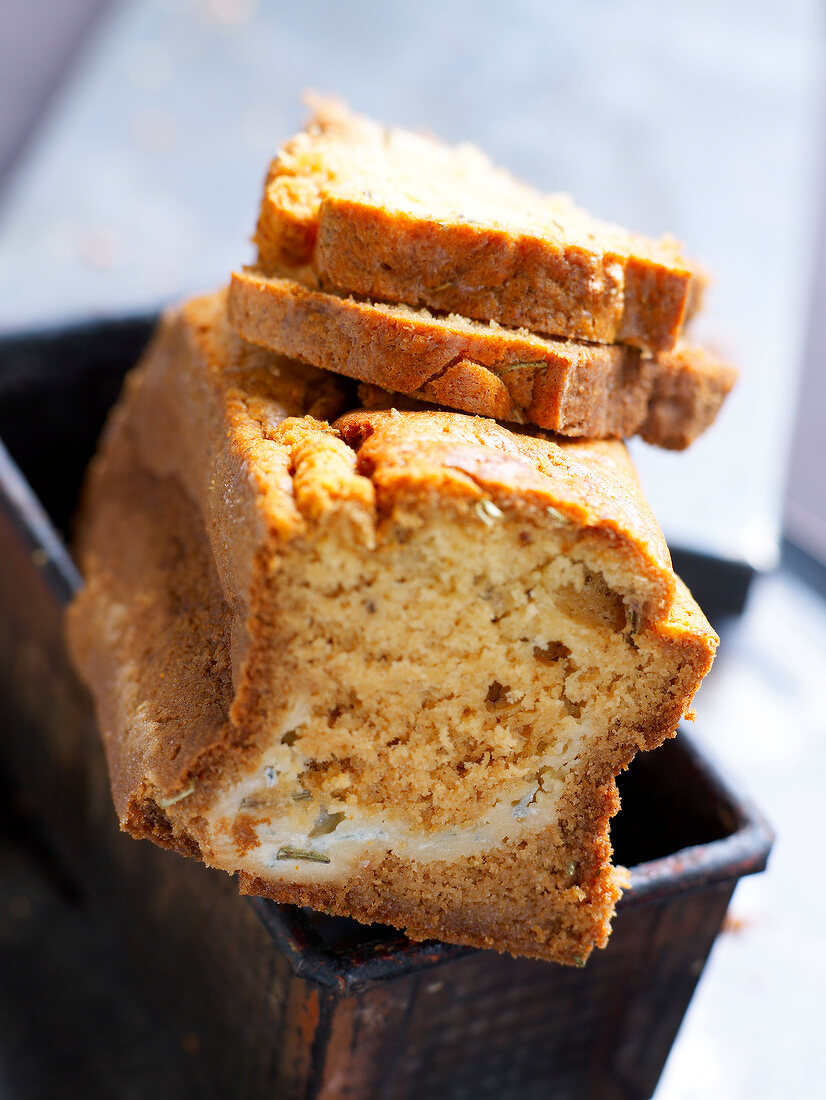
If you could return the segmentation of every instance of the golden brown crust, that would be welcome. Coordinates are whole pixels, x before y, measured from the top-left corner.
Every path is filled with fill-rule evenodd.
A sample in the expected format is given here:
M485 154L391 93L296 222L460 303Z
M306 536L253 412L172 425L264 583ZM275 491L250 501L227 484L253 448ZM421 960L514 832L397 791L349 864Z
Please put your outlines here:
M93 693L107 754L115 806L124 827L179 849L193 846L178 842L165 812L152 799L153 790L165 791L171 799L187 788L188 778L232 738L226 715L233 693L229 654L229 613L216 572L214 557L197 508L176 479L154 477L140 464L123 406L109 422L103 448L89 470L79 522L77 550L87 586L66 614L71 653Z
M140 486L140 476L170 479L166 494L176 494L176 509L195 508L212 532L209 565L230 611L226 624L233 663L240 668L246 643L231 618L246 613L253 570L261 568L260 551L269 537L277 544L301 535L304 523L299 505L310 511L336 486L325 485L321 476L305 494L298 494L289 468L292 448L270 443L268 430L290 437L291 424L296 448L303 437L316 435L313 411L327 417L353 404L342 379L246 345L231 336L223 321L224 294L197 299L164 317L144 357L146 368L128 376L122 397L107 423L99 453L90 468L78 523L77 553L86 578L99 574L101 557L108 554L107 525L127 524L147 486ZM181 748L164 739L142 738L140 753L129 740L117 745L115 767L110 764L116 805L121 814L140 785L135 776L151 777L161 791L171 797L185 787L196 760L224 741L226 730L207 734L200 723L196 738ZM83 629L83 608L95 606L94 585L89 585L70 614L79 664L102 661L101 698L109 698L104 684L117 684L118 648L115 635L108 646L97 649L97 636ZM157 626L141 621L128 634L135 649L142 645L140 661L164 655L154 649ZM119 559L104 573L104 584L134 572L126 539ZM107 728L127 729L122 713L102 724ZM207 565L193 565L193 584L197 585ZM161 518L172 509L158 503ZM163 667L156 678L163 689ZM116 697L111 705L130 705ZM134 555L145 553L136 542ZM168 682L181 682L178 672ZM172 707L174 691L165 700ZM208 546L195 547L203 556Z
M290 141L271 165L256 232L260 266L267 272L311 265L323 286L376 299L430 308L535 331L605 343L625 342L655 352L673 347L697 297L694 272L673 240L650 241L597 221L574 207L565 196L543 196L494 168L480 152L464 145L452 150L431 139L381 127L330 102L321 102L306 131Z
M615 442L555 442L461 414L353 408L353 392L337 377L243 345L226 323L224 294L193 301L167 318L111 421L89 480L78 543L87 585L68 614L72 652L97 701L121 823L128 831L223 867L206 822L217 798L247 774L271 736L270 715L302 671L301 631L309 630L301 594L278 584L287 560L302 563L316 541L359 549L361 568L375 552L389 516L403 514L425 528L457 516L485 531L476 506L481 502L526 534L551 530L584 561L593 560L633 588L614 601L621 617L613 637L625 654L647 645L645 661L661 669L656 705L635 728L609 730L565 786L555 823L482 854L419 862L386 851L335 883L244 878L243 888L365 919L392 920L418 937L433 936L576 963L605 938L618 889L609 862L607 823L616 805L612 776L641 748L669 736L710 664L716 639L695 604L673 575L666 546L642 496L624 446ZM255 844L255 814L237 812L231 836L241 860ZM329 635L336 596L324 596L322 644ZM394 631L393 661L403 658L409 632ZM333 713L319 733L331 740ZM307 414L311 411L336 419L332 426ZM634 610L625 627L624 598ZM325 649L324 666L337 656Z
M694 276L687 264L673 267L612 251L592 253L580 242L560 246L543 239L499 229L446 222L436 219L410 218L397 211L375 210L367 203L344 199L327 199L320 208L314 267L323 286L391 302L403 302L532 331L603 343L628 343L652 352L672 348L681 334ZM273 269L273 259L259 254L261 267Z
M657 375L647 417L638 432L643 439L669 449L683 450L704 430L714 422L723 402L737 380L738 373L734 367L721 361L709 350L695 346L687 347L679 347L660 357L666 369Z
M540 517L550 509L580 533L611 544L614 553L634 561L637 574L645 578L653 594L646 613L653 621L668 616L675 584L668 547L641 490L636 473L624 446L614 441L558 441L511 431L495 422L451 412L356 409L340 417L334 425L358 456L356 469L370 478L375 487L378 510L388 513L396 496L418 496L433 491L460 496L482 494L500 507L510 503Z
M622 438L641 432L648 443L682 449L712 423L735 379L735 371L703 349L690 346L649 359L630 347L548 339L456 317L440 317L403 307L360 301L310 289L290 278L268 277L250 269L233 275L228 305L230 321L243 339L347 376L424 400L484 416L535 425L570 437Z

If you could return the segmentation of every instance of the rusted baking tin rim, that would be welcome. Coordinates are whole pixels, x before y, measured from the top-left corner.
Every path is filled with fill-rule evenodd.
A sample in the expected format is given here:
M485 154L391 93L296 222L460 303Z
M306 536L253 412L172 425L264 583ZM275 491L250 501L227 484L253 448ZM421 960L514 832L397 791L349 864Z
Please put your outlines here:
M695 846L630 868L631 884L618 905L618 914L639 905L657 903L764 870L774 837L768 824L752 803L736 794L683 731L679 735L692 767L730 820L731 834L722 839ZM254 898L249 900L280 950L285 954L295 973L346 996L358 993L375 984L475 953L478 949L433 942L413 943L402 935L365 940L356 946L337 950L324 943L303 909ZM25 477L0 440L0 504L61 607L81 588L82 580L60 536Z
M68 552L62 539L36 495L0 438L0 505L33 561L37 564L60 605L64 607L82 585L82 579Z
M721 839L682 849L670 855L630 867L630 884L617 906L617 920L623 912L638 906L666 903L722 882L736 883L739 878L765 870L774 837L771 826L751 802L737 795L682 729L679 735L682 750L713 798L717 799L724 814L730 815L731 834ZM258 897L251 902L297 974L335 989L341 995L355 994L376 983L476 953L478 949L429 941L415 944L403 936L361 943L355 948L333 952L323 942L305 913L300 908L281 906Z

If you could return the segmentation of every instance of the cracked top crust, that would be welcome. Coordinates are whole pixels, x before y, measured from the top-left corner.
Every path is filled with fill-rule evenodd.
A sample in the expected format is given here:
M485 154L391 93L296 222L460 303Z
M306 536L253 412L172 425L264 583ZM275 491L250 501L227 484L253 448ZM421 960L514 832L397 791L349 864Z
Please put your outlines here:
M674 238L648 239L591 217L564 195L544 195L514 179L471 145L449 147L429 137L383 126L352 113L335 101L318 100L307 129L288 142L271 165L256 231L260 267L271 274L285 267L309 269L322 286L384 300L431 308L536 331L605 343L624 342L652 351L673 348L683 324L698 306L704 281L701 271L686 261Z

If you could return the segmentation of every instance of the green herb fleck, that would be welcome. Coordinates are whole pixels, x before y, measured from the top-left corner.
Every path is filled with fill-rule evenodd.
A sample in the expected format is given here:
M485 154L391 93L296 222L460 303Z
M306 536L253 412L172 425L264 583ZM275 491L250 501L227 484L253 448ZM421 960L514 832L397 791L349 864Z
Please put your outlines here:
M241 810L260 809L265 803L261 799L254 796L245 796L241 801L239 805Z
M288 846L283 846L277 851L276 860L300 860L328 864L332 861L323 853L300 849Z
M158 800L158 804L161 809L165 809L183 800L195 792L195 785L193 784L183 791L171 797Z
M587 959L580 954L573 955L573 962L575 966L579 968L583 968L586 964Z
M547 514L558 522L566 524L570 522L567 516L559 510L552 506L546 506L545 510Z
M526 369L533 369L545 367L548 364L543 360L538 361L519 361L511 363L504 367L497 369L496 373L500 375L507 374L517 370Z
M341 812L330 814L322 807L317 821L313 828L308 834L310 839L315 837L332 833L345 818L345 814Z
M497 519L502 518L503 514L501 510L491 501L487 499L476 501L474 508L477 515L482 522L488 527L492 527Z
M307 790L302 789L296 793L292 796L294 801L298 802L308 800L312 797L311 792Z
M636 608L626 609L626 626L625 631L629 637L635 636L638 630L640 616Z
M445 290L453 286L453 284L450 280L432 288L434 292L440 292Z

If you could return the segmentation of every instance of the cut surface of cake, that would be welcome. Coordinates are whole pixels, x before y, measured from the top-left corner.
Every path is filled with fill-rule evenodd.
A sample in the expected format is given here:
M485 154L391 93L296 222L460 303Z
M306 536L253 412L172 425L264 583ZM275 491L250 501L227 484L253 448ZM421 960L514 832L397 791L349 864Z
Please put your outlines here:
M370 302L310 289L290 278L265 276L253 269L233 274L229 295L229 315L232 325L243 339L311 364L394 391L467 412L520 423L530 423L570 437L619 438L640 434L647 442L673 449L685 448L713 422L738 373L703 347L685 344L651 358L632 347L542 337L524 330L513 330L452 315L446 317L406 306Z
M384 126L352 113L335 101L319 100L307 128L288 142L270 166L255 237L260 267L269 275L291 267L309 282L386 301L406 303L545 333L607 343L624 342L655 352L673 347L687 318L696 310L703 287L703 275L685 260L674 238L647 239L591 217L564 195L544 195L493 166L484 154L470 145L447 146L429 137Z
M78 550L87 585L68 612L73 657L95 698L122 827L238 875L242 891L404 928L409 934L578 964L606 940L621 880L610 860L609 819L618 806L614 777L640 749L653 748L673 733L712 660L716 637L678 577L621 442L559 442L464 414L360 408L347 380L246 345L229 328L224 294L198 299L166 317L111 419L89 476L79 527Z

